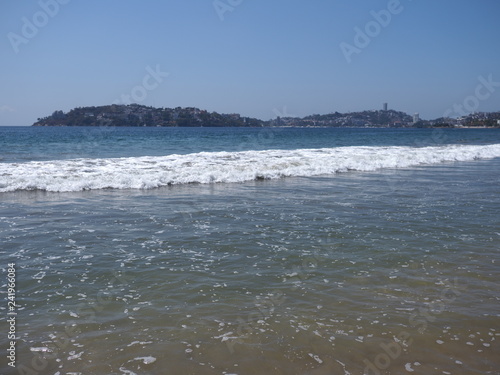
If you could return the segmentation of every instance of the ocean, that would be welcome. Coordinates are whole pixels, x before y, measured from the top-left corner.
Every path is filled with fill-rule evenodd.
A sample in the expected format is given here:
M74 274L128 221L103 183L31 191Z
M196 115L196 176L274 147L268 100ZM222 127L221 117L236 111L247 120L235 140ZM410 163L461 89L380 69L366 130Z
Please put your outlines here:
M500 129L172 128L134 128L4 127L0 129L0 270L1 374L85 375L115 374L140 375L357 374L500 374Z

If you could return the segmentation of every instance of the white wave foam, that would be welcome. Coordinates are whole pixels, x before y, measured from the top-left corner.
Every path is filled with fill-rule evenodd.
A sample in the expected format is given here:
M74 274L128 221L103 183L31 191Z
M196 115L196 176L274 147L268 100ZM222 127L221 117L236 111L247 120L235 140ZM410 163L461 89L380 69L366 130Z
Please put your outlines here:
M161 157L138 157L103 159L86 159L43 161L23 163L0 163L0 193L19 190L41 190L59 192L79 191L93 189L149 189L173 184L239 182L259 179L271 179L290 176L314 176L349 171L371 171L383 168L405 168L419 165L500 157L500 144L479 146L451 145L435 147L348 147L313 149L252 151L236 152L205 152L183 155L172 155Z

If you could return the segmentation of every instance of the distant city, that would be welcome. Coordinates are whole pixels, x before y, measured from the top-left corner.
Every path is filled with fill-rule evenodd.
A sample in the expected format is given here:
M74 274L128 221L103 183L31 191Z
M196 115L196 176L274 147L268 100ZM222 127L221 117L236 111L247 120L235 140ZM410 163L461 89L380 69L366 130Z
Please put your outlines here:
M316 114L301 118L297 117L278 117L272 120L266 121L254 118L244 117L239 114L221 114L192 107L162 108L156 108L136 104L124 105L112 105L92 107L80 107L70 110L67 114L59 110L48 116L37 120L32 126L116 126L151 127L267 127L272 126L295 127L329 127L402 128L455 127L500 127L500 112L478 112L457 118L444 117L433 120L422 120L417 112L412 115L402 112L389 109L387 103L383 103L382 109L343 113L336 112L322 115Z

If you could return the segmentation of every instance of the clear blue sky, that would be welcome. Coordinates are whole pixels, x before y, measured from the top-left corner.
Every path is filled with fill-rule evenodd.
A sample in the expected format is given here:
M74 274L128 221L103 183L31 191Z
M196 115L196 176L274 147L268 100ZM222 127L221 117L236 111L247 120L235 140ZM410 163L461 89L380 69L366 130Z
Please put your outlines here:
M411 113L419 112L423 119L438 118L455 104L479 111L500 111L500 0L399 0L367 0L143 0L139 1L107 0L26 0L0 2L0 125L28 125L56 110L68 111L75 107L109 104L127 95L140 104L162 107L191 106L223 113L237 113L263 119L275 118L278 113L299 116L382 108L382 102L389 102L389 108ZM356 34L355 28L371 34L368 43ZM499 82L477 90L481 76L487 81ZM356 50L347 57L341 47L342 42ZM148 68L162 72L156 82L149 72ZM376 21L372 13L383 11L381 20Z

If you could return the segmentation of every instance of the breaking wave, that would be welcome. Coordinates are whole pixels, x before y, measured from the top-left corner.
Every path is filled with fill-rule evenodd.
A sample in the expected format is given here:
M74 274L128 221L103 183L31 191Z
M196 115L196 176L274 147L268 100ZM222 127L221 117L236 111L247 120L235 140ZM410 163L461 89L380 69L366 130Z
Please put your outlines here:
M468 161L500 157L500 144L479 146L453 145L433 147L347 147L312 149L253 151L233 152L205 152L182 155L173 155L158 157L137 157L98 159L84 159L45 161L36 161L24 163L0 163L0 192L6 192L24 190L40 190L58 192L66 192L96 189L150 189L174 184L242 182L258 179L273 179L291 176L311 176L331 174L349 171L372 171L384 168L404 168L422 165L430 165L443 162Z

